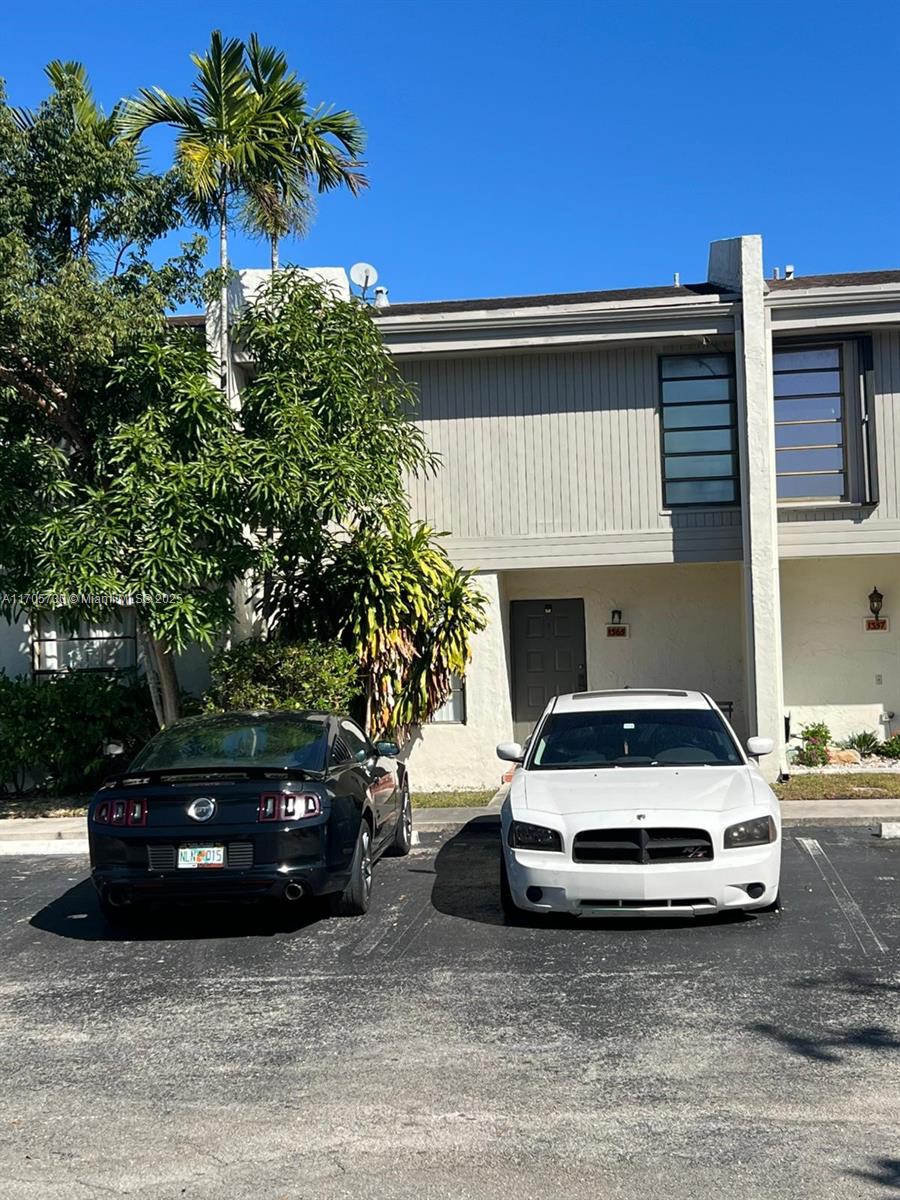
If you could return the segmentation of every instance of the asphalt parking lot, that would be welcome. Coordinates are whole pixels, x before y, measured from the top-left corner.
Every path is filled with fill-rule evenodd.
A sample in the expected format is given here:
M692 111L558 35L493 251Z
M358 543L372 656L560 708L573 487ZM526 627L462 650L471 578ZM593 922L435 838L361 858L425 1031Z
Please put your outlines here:
M196 918L179 911L157 918L133 937L110 935L96 910L83 859L15 858L0 865L0 1197L71 1200L112 1195L144 1200L390 1198L719 1200L723 1196L884 1199L900 1194L900 842L880 841L861 828L795 829L786 836L783 913L672 923L558 921L523 927L504 927L496 893L497 826L488 820L377 866L373 908L367 918L316 920L301 907L276 920L254 910L214 909Z

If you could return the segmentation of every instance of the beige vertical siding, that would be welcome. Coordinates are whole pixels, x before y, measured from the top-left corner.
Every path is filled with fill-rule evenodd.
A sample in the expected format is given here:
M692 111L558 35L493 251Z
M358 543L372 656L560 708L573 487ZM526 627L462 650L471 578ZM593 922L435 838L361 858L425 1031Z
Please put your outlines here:
M657 353L651 348L625 348L589 353L559 353L423 360L403 367L418 389L421 403L419 419L430 446L442 456L442 468L435 477L412 481L410 490L417 515L460 539L507 539L561 535L671 530L672 517L661 512ZM679 515L681 528L720 527L737 523L737 514L712 510Z

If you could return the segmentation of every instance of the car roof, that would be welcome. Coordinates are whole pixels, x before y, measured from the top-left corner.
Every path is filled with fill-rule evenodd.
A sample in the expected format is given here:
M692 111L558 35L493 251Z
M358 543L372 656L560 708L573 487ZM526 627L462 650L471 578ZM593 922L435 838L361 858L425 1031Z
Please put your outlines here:
M708 709L712 703L704 693L694 690L650 689L629 689L581 692L557 696L550 710L554 712L603 711L646 709Z

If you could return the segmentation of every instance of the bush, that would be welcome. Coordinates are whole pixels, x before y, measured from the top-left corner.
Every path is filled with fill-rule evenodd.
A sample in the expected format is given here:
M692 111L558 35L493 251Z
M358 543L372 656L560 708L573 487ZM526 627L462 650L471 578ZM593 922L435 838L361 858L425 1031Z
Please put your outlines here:
M289 642L248 639L216 654L210 662L211 686L205 697L207 710L262 709L313 710L349 712L362 696L356 657L338 644L315 642Z
M879 753L884 757L892 759L900 759L900 734L895 734L879 746Z
M147 685L130 673L121 675L76 672L35 680L25 677L10 678L0 671L0 792L19 794L29 785L49 795L76 794L93 790L106 774L110 761L103 756L104 743L112 741L123 744L126 760L157 730Z
M823 723L815 723L804 727L801 731L802 744L796 755L795 761L802 765L812 767L826 765L828 761L828 748L831 738L830 729Z
M864 758L880 753L881 745L878 735L871 731L860 731L847 739L843 744L843 748L855 750Z

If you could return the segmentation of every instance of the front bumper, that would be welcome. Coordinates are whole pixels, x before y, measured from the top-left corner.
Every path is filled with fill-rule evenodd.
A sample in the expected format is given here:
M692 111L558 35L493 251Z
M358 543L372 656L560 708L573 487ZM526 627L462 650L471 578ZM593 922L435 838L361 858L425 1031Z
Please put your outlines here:
M502 852L505 856L510 889L516 905L526 911L563 913L583 917L687 916L709 914L727 910L758 909L773 903L778 895L781 857L781 838L767 845L725 850L717 849L712 861L642 864L621 863L609 864L573 862L568 852L557 853L509 848L504 831ZM761 885L762 893L753 897L746 888Z

